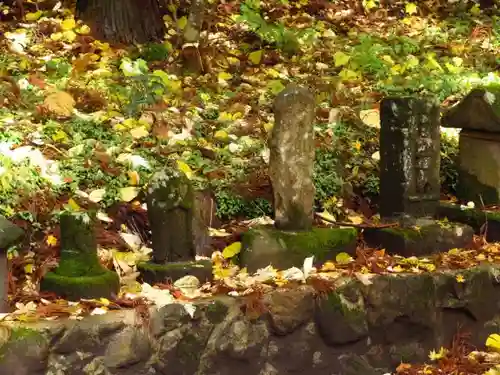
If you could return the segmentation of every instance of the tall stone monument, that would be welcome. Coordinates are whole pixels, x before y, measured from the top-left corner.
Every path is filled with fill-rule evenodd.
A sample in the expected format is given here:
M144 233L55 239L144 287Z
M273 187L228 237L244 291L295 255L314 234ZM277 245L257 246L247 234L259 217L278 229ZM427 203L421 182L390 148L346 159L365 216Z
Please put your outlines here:
M439 107L437 101L431 98L401 97L390 97L382 100L380 108L381 123L380 140L380 213L383 220L397 224L396 228L371 228L364 230L364 238L370 247L383 248L390 252L406 256L418 256L467 246L472 242L473 232L471 227L456 223L449 223L445 226L433 219L439 207L440 189L440 140Z
M439 201L440 193L440 179L439 175L440 159L439 105L436 101L410 97L401 98L387 98L382 101L380 108L381 123L380 140L380 210L381 216L391 218L403 215L409 215L417 217L426 216L433 216Z
M270 146L269 174L273 190L275 222L273 226L253 228L244 234L242 240L242 251L239 258L242 266L246 267L250 272L271 265L279 269L303 266L305 258L313 256L315 262L320 263L334 259L336 254L342 252L355 253L357 231L352 228L314 228L313 224L315 189L313 181L313 171L315 155L314 132L315 108L315 98L308 89L292 84L283 90L276 98L274 104L275 124L271 135Z
M315 188L313 182L313 170L315 154L314 139L315 98L307 89L291 84L276 97L274 105L275 122L270 141L269 175L272 183L274 201L275 221L276 228L286 230L309 230L312 225Z

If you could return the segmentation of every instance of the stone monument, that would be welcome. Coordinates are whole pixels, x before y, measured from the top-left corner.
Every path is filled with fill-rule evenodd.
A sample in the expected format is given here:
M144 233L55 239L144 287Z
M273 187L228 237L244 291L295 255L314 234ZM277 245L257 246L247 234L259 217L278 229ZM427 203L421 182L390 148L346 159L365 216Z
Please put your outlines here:
M251 229L242 236L241 265L252 271L271 265L280 269L286 269L294 266L301 267L306 257L314 256L316 263L334 259L336 254L340 252L354 253L357 239L357 230L350 228L313 228L313 214L315 189L313 182L313 172L315 153L314 135L315 99L310 91L297 85L291 84L276 97L274 104L275 123L271 136L270 145L269 175L273 191L275 224Z
M449 223L445 226L433 219L437 211L440 194L440 182L439 178L440 156L439 105L433 98L397 97L388 97L381 102L380 112L381 120L380 143L380 214L384 221L398 224L397 228L370 228L364 230L364 238L370 246L384 248L388 251L406 256L421 255L467 246L472 240L473 230L466 225Z
M78 300L82 298L113 298L118 294L120 286L119 277L115 272L107 269L100 264L97 253L97 246L94 228L96 217L95 212L89 210L72 212L66 211L61 214L60 221L61 245L59 265L52 271L47 273L41 281L40 287L41 291L53 292L58 296L64 297L70 300Z
M148 214L152 236L153 258L151 262L141 263L138 267L144 280L149 283L164 282L168 280L174 281L186 275L196 276L203 283L212 276L211 261L196 261L196 236L193 226L195 218L195 196L191 182L182 171L171 163L162 170L155 173L150 180L146 198Z

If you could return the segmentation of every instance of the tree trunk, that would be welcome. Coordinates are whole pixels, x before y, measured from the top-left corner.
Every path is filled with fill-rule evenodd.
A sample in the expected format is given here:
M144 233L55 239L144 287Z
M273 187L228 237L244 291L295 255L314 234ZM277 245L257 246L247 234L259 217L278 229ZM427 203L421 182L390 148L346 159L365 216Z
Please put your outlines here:
M109 42L130 44L137 43L139 44L163 39L166 29L159 8L158 0L77 0L76 7L76 17L88 25L91 29L95 37Z

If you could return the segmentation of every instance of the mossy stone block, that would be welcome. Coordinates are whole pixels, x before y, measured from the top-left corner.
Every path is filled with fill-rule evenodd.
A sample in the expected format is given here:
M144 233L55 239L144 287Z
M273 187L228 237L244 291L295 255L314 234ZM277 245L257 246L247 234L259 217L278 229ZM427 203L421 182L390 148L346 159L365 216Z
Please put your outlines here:
M150 262L145 262L138 264L138 269L141 274L142 280L150 284L159 283L163 283L168 280L175 281L185 276L189 275L197 277L202 282L211 281L213 277L212 268L212 262L209 260L203 260L201 261L172 262L161 264Z
M458 223L443 223L431 220L426 220L424 224L417 220L416 225L409 227L381 228L368 228L363 231L364 239L370 247L381 248L386 249L389 253L396 254L407 257L414 256L422 256L440 252L444 252L454 248L463 248L468 246L472 243L474 231L470 226Z
M52 272L48 272L41 281L40 289L46 291L54 292L58 296L66 298L70 300L78 300L82 298L86 298L90 299L97 298L112 298L118 294L120 287L119 277L115 272L102 268L101 272L93 275L81 276L69 276L58 273L58 269Z
M252 272L270 265L279 269L287 269L293 267L302 267L306 257L314 256L315 263L322 263L329 260L333 260L338 253L345 252L351 254L355 253L357 238L357 230L353 228L316 228L306 231L284 231L271 227L252 228L242 235L242 250L240 254L240 263L242 267L247 267L248 271Z
M487 241L496 242L500 241L500 212L490 211L473 208L466 208L459 206L461 205L445 202L440 202L437 213L437 217L441 219L445 218L452 222L458 222L471 226L478 235L486 222L487 222L487 226L486 237Z

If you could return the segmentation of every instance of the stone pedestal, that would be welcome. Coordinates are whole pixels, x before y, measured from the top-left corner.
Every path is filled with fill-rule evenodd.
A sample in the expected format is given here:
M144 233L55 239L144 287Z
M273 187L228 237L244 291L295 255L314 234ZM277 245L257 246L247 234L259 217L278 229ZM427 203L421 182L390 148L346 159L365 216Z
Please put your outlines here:
M364 239L370 246L378 248L383 248L390 253L394 253L405 257L418 256L425 256L434 253L441 252L445 252L453 248L466 248L472 244L474 230L469 226L465 224L455 223L449 223L443 224L430 219L417 219L414 226L378 229L369 228L364 230Z
M334 260L338 253L344 252L354 256L357 242L357 230L353 228L315 228L311 230L294 232L288 231L281 231L271 226L252 229L242 235L242 250L240 256L240 263L242 267L246 267L250 273L270 265L280 270L284 270L293 267L302 268L304 261L307 257L314 256L314 263L321 264L330 260Z

